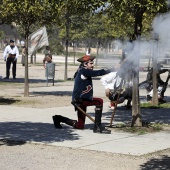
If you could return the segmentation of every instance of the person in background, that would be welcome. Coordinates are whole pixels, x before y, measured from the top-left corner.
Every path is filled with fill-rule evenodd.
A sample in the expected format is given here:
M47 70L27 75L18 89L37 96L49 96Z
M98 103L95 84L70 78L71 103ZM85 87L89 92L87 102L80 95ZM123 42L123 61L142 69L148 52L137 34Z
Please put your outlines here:
M25 62L26 52L26 47L24 46L22 46L22 53L21 51L22 55L21 62L22 66L25 66Z
M44 68L46 68L46 64L49 63L53 62L52 61L52 55L50 54L46 54L43 60L43 64Z
M81 109L86 112L87 107L90 106L95 106L95 122L93 130L94 133L109 133L111 132L103 127L102 126L101 121L103 106L103 99L95 97L93 97L93 88L92 77L102 76L111 72L115 69L113 68L107 69L93 70L94 66L94 61L95 57L88 55L84 55L84 56L78 59L77 61L81 63L79 68L75 77L73 93L72 94L72 103L74 102L78 104ZM62 128L60 124L62 122L67 124L77 129L84 129L86 115L84 114L80 111L76 109L77 111L78 121L76 120L72 120L63 116L59 115L57 115L53 116L53 118L54 124L56 128Z
M158 101L161 103L167 103L165 102L167 101L163 100L164 96L163 91L164 93L166 89L164 89L165 85L165 83L161 78L160 74L162 74L170 70L167 69L163 69L163 66L159 63L157 63L157 71L158 69L157 78L157 85ZM151 101L152 100L153 92L153 83L152 85L153 77L153 67L148 71L145 85L145 88L147 92L147 101Z
M8 41L4 41L4 47L5 47L9 45Z
M44 52L45 56L48 54L51 54L51 51L49 46L46 46L46 48Z
M9 79L10 74L10 70L11 64L12 62L13 66L12 69L13 79L16 79L16 68L17 60L19 55L19 51L17 46L14 44L14 40L10 40L9 45L7 45L4 51L3 57L4 59L5 62L6 60L6 77L3 79Z
M87 52L86 50L86 55L91 55L91 48L88 48Z

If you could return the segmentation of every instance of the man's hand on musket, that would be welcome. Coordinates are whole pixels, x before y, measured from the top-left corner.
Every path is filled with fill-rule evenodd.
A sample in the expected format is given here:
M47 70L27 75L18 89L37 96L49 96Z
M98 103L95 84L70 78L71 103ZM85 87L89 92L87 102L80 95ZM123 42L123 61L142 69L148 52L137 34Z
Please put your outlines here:
M71 102L73 105L77 104L78 105L82 104L82 99L80 98L76 98Z

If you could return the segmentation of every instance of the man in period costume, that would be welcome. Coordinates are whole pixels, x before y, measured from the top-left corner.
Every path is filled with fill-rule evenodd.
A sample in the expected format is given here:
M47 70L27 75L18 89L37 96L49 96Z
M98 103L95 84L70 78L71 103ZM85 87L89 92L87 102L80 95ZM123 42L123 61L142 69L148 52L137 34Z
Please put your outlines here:
M79 68L75 77L74 87L72 95L72 103L78 103L79 106L85 113L88 106L95 106L95 122L93 130L94 133L109 133L111 132L103 127L102 126L101 121L103 105L103 99L95 97L93 97L93 90L92 77L102 76L111 72L114 71L114 68L107 69L93 70L95 57L88 55L84 55L84 56L78 59L77 61L81 63ZM57 115L53 116L53 118L54 124L56 128L62 128L59 122L63 122L67 124L72 126L77 129L83 129L85 124L86 115L83 113L78 109L76 109L77 111L78 121L76 120L72 120L64 117L60 115Z
M3 58L4 56L4 61L6 61L6 77L3 79L9 79L10 74L10 70L11 64L12 62L13 66L12 69L13 79L16 79L16 68L17 60L19 55L19 51L17 46L15 45L14 44L14 40L10 40L10 44L6 46L6 49L5 47Z

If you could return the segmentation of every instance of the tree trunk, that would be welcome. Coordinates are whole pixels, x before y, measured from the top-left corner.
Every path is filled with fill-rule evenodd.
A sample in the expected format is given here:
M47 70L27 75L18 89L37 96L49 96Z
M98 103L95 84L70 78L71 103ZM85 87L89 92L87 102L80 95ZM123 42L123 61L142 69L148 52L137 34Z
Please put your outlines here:
M36 51L34 54L34 65L36 65Z
M66 45L65 60L65 69L64 80L66 81L68 78L67 72L68 60L68 52L69 38L69 27L70 23L69 25L70 21L69 15L67 12L66 17Z
M134 54L136 55L137 54L139 55L135 56L135 66L133 79L133 83L132 100L132 122L131 126L142 126L142 123L140 111L140 104L139 87L139 65L140 49L140 45L139 43L137 44L138 46L137 48L138 52ZM140 40L140 38L142 30L142 24L143 14L145 10L146 9L141 9L139 6L136 10L136 13L134 14L135 20L134 27L134 31L133 40L137 40L136 39Z
M33 64L33 58L34 54L33 53L30 57L30 64Z
M157 86L157 72L158 74L157 65L158 51L158 41L156 38L156 44L154 44L153 53L153 58L152 62L153 61L152 65L153 69L152 75L153 79L152 82L153 86L153 90L152 103L153 106L157 106L158 105L158 101Z
M75 65L76 51L76 49L75 42L73 42L73 50L74 54L73 63Z
M133 83L132 100L132 122L131 126L133 127L134 126L142 126L142 123L140 111L140 105L139 88L139 65L140 49L140 42L136 42L138 43L136 48L138 50L134 53L137 54L137 51L139 55L137 56L135 56L135 60L133 74Z
M26 42L26 49L25 64L25 82L24 93L24 97L28 97L29 95L29 81L28 77L29 79L28 72L28 35L27 33L25 37L27 38L25 38Z
M100 43L100 39L97 44L97 49L96 56L96 60L95 67L99 66L98 65L98 59L99 53Z

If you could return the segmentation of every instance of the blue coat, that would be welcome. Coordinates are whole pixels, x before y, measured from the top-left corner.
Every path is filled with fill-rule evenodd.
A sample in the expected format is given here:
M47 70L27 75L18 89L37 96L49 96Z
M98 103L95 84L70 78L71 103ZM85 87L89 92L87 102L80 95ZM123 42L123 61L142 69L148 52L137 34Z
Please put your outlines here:
M75 78L74 87L72 96L72 100L79 98L77 99L83 99L92 101L93 99L93 88L92 77L95 77L104 75L112 71L113 70L107 69L108 70L103 69L99 70L94 70L88 69L81 67L83 68L80 68Z

